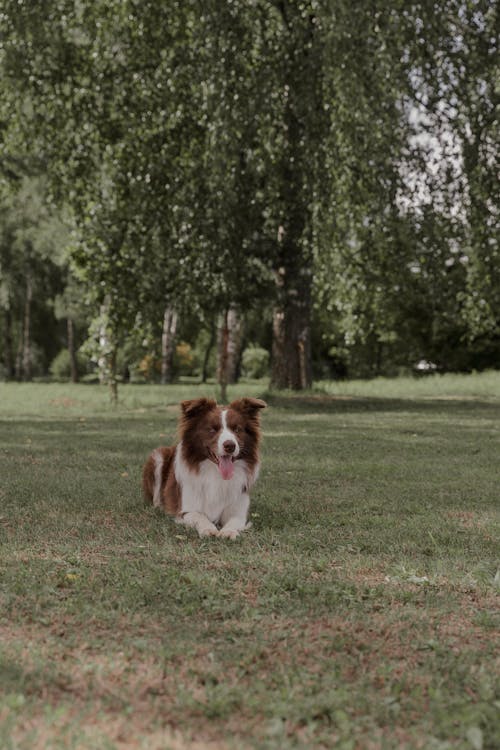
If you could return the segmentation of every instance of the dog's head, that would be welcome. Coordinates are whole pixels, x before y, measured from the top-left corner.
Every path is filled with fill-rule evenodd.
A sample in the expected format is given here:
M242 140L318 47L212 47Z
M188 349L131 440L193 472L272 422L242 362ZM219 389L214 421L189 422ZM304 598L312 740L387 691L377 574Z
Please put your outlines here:
M183 456L195 469L203 460L208 459L216 464L223 479L230 479L234 472L234 463L239 460L244 460L251 466L257 462L260 436L259 413L266 405L263 400L251 398L244 398L234 401L227 407L219 406L214 399L201 398L181 402L180 437L183 444Z

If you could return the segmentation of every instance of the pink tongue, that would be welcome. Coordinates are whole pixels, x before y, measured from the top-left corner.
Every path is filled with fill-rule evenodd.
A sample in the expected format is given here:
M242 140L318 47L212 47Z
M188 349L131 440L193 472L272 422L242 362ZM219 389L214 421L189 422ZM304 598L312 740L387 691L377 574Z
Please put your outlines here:
M232 478L234 471L234 467L233 462L231 456L220 456L218 467L221 475L224 480L227 480Z

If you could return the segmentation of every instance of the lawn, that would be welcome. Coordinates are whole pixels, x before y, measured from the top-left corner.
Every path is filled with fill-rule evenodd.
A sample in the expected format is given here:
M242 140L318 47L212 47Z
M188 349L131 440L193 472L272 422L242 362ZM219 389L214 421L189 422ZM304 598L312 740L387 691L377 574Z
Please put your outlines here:
M174 440L178 400L216 392L214 386L122 386L118 407L109 406L106 390L97 386L0 384L0 747L4 750L93 749L201 750L317 748L484 750L500 747L498 676L498 519L500 476L500 372L464 377L432 376L421 380L326 383L306 396L269 394L262 382L234 387L229 395L263 395L270 407L264 414L263 470L252 499L252 529L236 542L200 538L141 502L140 468L151 448Z

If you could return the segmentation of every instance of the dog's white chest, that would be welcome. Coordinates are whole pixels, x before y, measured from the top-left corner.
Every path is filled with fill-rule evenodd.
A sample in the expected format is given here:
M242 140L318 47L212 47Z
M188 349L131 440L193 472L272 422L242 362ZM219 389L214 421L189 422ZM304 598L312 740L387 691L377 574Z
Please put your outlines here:
M234 467L234 473L231 479L224 480L221 476L217 467L214 463L207 459L200 464L198 472L192 471L186 464L181 455L180 445L178 447L175 459L175 476L181 488L181 513L195 512L204 514L215 525L220 519L224 510L229 506L238 502L248 491L248 479L245 461L236 461Z

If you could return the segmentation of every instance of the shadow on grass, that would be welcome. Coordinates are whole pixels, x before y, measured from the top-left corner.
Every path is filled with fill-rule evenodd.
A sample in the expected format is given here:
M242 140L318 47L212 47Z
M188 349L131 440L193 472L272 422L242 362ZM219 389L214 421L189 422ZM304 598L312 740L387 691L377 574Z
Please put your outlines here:
M175 430L176 418L166 419L163 413L154 420L151 415L132 415L125 413L101 417L88 416L84 421L71 417L63 418L59 416L40 418L33 421L28 420L0 419L0 450L8 451L12 456L17 451L24 453L46 453L55 450L59 457L66 453L108 451L117 456L121 453L130 456L136 455L145 460L150 451L158 445L170 445L177 441ZM299 415L311 414L334 415L340 414L410 413L453 415L464 414L473 419L475 415L500 423L500 402L469 398L440 398L436 399L332 396L327 394L278 394L273 392L262 394L270 408Z
M22 690L26 682L25 674L22 668L18 664L13 661L8 660L0 656L0 683L2 687L2 691L6 693Z
M10 695L10 699L7 700L7 705L15 709L20 707L24 702L24 696L41 696L46 690L48 685L52 684L57 687L59 681L57 671L53 664L45 666L42 668L26 669L19 663L7 658L0 654L0 692L6 695Z
M72 419L46 418L33 421L0 420L0 449L11 455L17 452L37 454L55 451L58 456L77 451L81 453L108 450L116 454L136 452L145 459L153 448L161 444L170 444L176 439L172 425L160 426L166 433L158 433L158 425L149 428L150 436L144 436L146 431L144 424L138 425L138 419L110 420L106 418L89 418L83 423Z
M274 393L268 393L263 396L269 407L290 411L305 413L317 412L326 413L383 412L428 412L445 411L450 413L462 411L488 410L492 416L495 412L500 415L500 403L473 398L419 398L409 397L404 399L400 398L345 396L335 396L324 394L299 395L291 394L281 395Z

